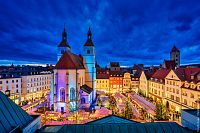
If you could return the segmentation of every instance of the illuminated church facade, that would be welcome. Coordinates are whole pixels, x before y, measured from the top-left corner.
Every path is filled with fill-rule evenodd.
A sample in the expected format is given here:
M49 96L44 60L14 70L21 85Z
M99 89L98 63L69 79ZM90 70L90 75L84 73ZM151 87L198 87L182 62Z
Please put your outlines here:
M92 34L89 26L87 37L87 40L83 47L83 50L82 55L78 55L73 53L69 44L68 43L67 38L67 34L65 28L62 34L62 40L58 46L57 57L57 63L55 67L54 73L53 84L51 90L51 92L50 103L52 107L53 105L54 111L63 112L75 111L81 108L84 108L91 109L94 107L96 99L96 67L95 69L96 56L95 47L92 40Z

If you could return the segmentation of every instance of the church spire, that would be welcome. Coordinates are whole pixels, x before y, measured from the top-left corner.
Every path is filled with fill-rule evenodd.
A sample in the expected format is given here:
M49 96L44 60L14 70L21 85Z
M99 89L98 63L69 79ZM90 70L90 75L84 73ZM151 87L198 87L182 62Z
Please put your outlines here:
M88 36L86 43L85 42L84 46L94 46L93 42L92 41L92 34L91 29L89 24L88 34L87 32L87 38Z
M64 29L62 33L62 39L59 45L57 46L60 47L66 47L70 49L70 47L67 41L67 31L66 33L65 23L64 25Z
M89 24L88 35L88 39L91 39L92 37L91 28L90 30L90 26Z
M65 25L64 23L64 31L62 33L62 40L66 40L65 41L67 40L67 35Z

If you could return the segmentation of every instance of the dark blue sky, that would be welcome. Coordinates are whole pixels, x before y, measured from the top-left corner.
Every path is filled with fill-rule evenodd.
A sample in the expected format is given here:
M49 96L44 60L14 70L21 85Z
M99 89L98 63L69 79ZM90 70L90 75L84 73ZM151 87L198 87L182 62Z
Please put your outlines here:
M194 63L200 63L200 0L194 0L132 0L128 1L114 0L116 1L108 0L109 1L101 0L82 0L78 1L74 0L16 0L10 1L0 0L0 64L10 64L12 61L14 64L23 63L35 63L37 64L56 63L56 56L57 46L61 40L61 35L64 23L66 23L68 37L68 41L74 53L80 53L85 42L89 23L90 23L93 35L93 41L96 47L97 61L100 65L104 66L111 61L119 61L121 65L129 65L131 66L136 63L143 63L146 65L157 65L163 62L163 59L169 59L169 53L174 43L176 43L177 47L181 49L181 64Z

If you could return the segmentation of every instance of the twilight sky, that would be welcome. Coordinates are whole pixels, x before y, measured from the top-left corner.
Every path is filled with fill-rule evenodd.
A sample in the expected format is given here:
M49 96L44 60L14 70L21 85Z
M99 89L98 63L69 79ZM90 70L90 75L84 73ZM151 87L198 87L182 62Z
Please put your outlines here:
M0 64L11 64L12 62L15 64L39 64L56 63L56 58L57 46L61 40L61 34L65 23L67 28L68 40L73 52L79 54L87 38L88 25L90 24L93 35L93 41L96 47L97 62L102 66L108 65L110 61L118 61L121 65L128 66L138 63L143 63L146 65L157 65L162 63L164 59L169 59L169 53L174 43L181 51L181 64L196 63L200 63L200 0L132 0L128 1L114 0L60 0L18 0L8 1L0 0Z

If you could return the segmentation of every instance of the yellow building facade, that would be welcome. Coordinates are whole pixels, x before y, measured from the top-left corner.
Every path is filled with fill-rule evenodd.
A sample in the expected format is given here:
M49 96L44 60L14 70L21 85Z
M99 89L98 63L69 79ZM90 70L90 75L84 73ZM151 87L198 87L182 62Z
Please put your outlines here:
M130 73L126 72L125 74L124 72L123 83L123 88L122 92L126 92L130 90L131 86L131 78Z
M139 91L138 89L139 93L143 93L141 94L147 97L148 95L148 81L144 71L143 70L139 79Z
M103 91L107 93L109 92L109 79L105 79L101 78L103 79L96 79L96 90L99 91Z

